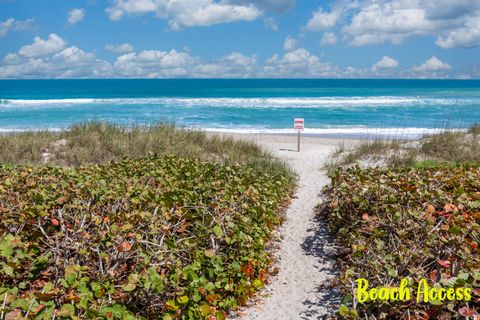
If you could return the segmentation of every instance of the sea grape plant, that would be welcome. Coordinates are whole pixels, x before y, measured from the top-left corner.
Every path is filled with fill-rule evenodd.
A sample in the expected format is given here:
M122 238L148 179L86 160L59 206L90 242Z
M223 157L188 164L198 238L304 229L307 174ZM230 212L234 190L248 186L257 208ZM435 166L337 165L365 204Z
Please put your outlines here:
M376 168L362 169L358 167L339 169L331 176L332 181L323 191L324 202L318 206L318 214L328 221L331 228L339 237L344 249L339 260L340 272L336 282L343 294L343 304L339 311L340 317L348 319L421 319L452 319L478 315L480 306L480 167L461 167L419 169L411 168ZM410 301L367 301L360 304L355 298L354 292L359 278L367 279L372 287L385 286L397 286L402 279L408 279L410 288L416 293L420 279L427 279L429 285L450 288L466 287L472 289L472 299L468 301L441 301L417 302L414 295Z
M253 166L228 163L218 164L192 159L169 156L116 162L105 165L75 168L13 166L0 165L0 298L1 316L10 319L30 318L39 319L65 318L148 319L224 319L228 311L244 303L256 290L264 285L272 259L266 248L274 227L282 221L279 211L288 199L291 188L290 178L284 176L258 172Z

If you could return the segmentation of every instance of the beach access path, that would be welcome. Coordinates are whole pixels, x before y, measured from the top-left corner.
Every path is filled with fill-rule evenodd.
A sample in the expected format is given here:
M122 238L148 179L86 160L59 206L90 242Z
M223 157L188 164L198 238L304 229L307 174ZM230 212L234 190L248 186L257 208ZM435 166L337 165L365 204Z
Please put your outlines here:
M336 249L334 238L328 231L326 224L316 218L314 210L316 205L321 201L319 194L321 189L330 181L322 167L340 140L328 139L316 137L302 137L301 151L296 153L296 135L282 135L252 134L236 136L241 139L252 139L281 159L285 160L298 174L298 188L294 198L286 212L286 220L278 231L279 240L275 253L279 273L271 278L265 289L249 305L232 315L231 319L252 320L272 320L321 319L329 312L335 312L335 305L339 303L338 293L324 287L337 274L334 266Z

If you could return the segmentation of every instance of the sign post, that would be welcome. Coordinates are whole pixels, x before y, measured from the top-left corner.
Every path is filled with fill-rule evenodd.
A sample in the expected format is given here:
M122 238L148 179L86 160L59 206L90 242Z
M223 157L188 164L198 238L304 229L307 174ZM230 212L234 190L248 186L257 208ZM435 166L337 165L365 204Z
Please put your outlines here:
M294 129L297 130L297 152L300 152L300 143L301 131L305 130L304 129L304 119L300 118L295 118L294 121Z

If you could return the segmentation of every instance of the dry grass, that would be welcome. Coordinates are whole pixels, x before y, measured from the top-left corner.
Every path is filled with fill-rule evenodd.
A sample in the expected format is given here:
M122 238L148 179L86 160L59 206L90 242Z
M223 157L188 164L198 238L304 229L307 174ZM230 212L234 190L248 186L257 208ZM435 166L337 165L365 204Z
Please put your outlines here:
M75 166L102 163L121 160L125 158L136 159L154 154L159 155L176 155L191 158L197 158L221 162L227 160L242 163L250 163L261 169L265 169L270 172L287 170L285 164L273 158L271 154L263 150L253 142L235 140L229 137L213 136L208 136L205 132L181 129L169 124L161 124L153 126L140 126L127 128L98 122L91 122L75 125L63 132L50 132L46 131L15 133L0 136L0 163L21 164L40 164L45 163L41 153L49 155L48 165Z
M480 163L480 124L476 124L468 130L464 132L459 132L447 131L432 135L426 136L417 141L395 140L370 140L364 141L349 148L345 144L339 145L333 154L332 159L325 167L330 172L340 166L348 166L356 164L365 166L380 165L421 166L426 164L431 165L450 164L473 163Z

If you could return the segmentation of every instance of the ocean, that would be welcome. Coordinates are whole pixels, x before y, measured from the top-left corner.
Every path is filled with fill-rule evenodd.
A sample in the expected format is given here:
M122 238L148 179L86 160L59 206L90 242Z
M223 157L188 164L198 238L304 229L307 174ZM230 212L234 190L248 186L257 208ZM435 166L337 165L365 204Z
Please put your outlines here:
M363 80L251 79L179 79L175 80L129 79L99 80L0 80L0 132L7 132L44 129L61 130L76 122L95 121L104 121L126 126L155 124L161 122L171 122L183 127L196 128L212 131L239 132L293 133L293 118L305 118L305 134L345 137L349 136L378 135L411 138L443 129L464 129L480 121L480 80Z

